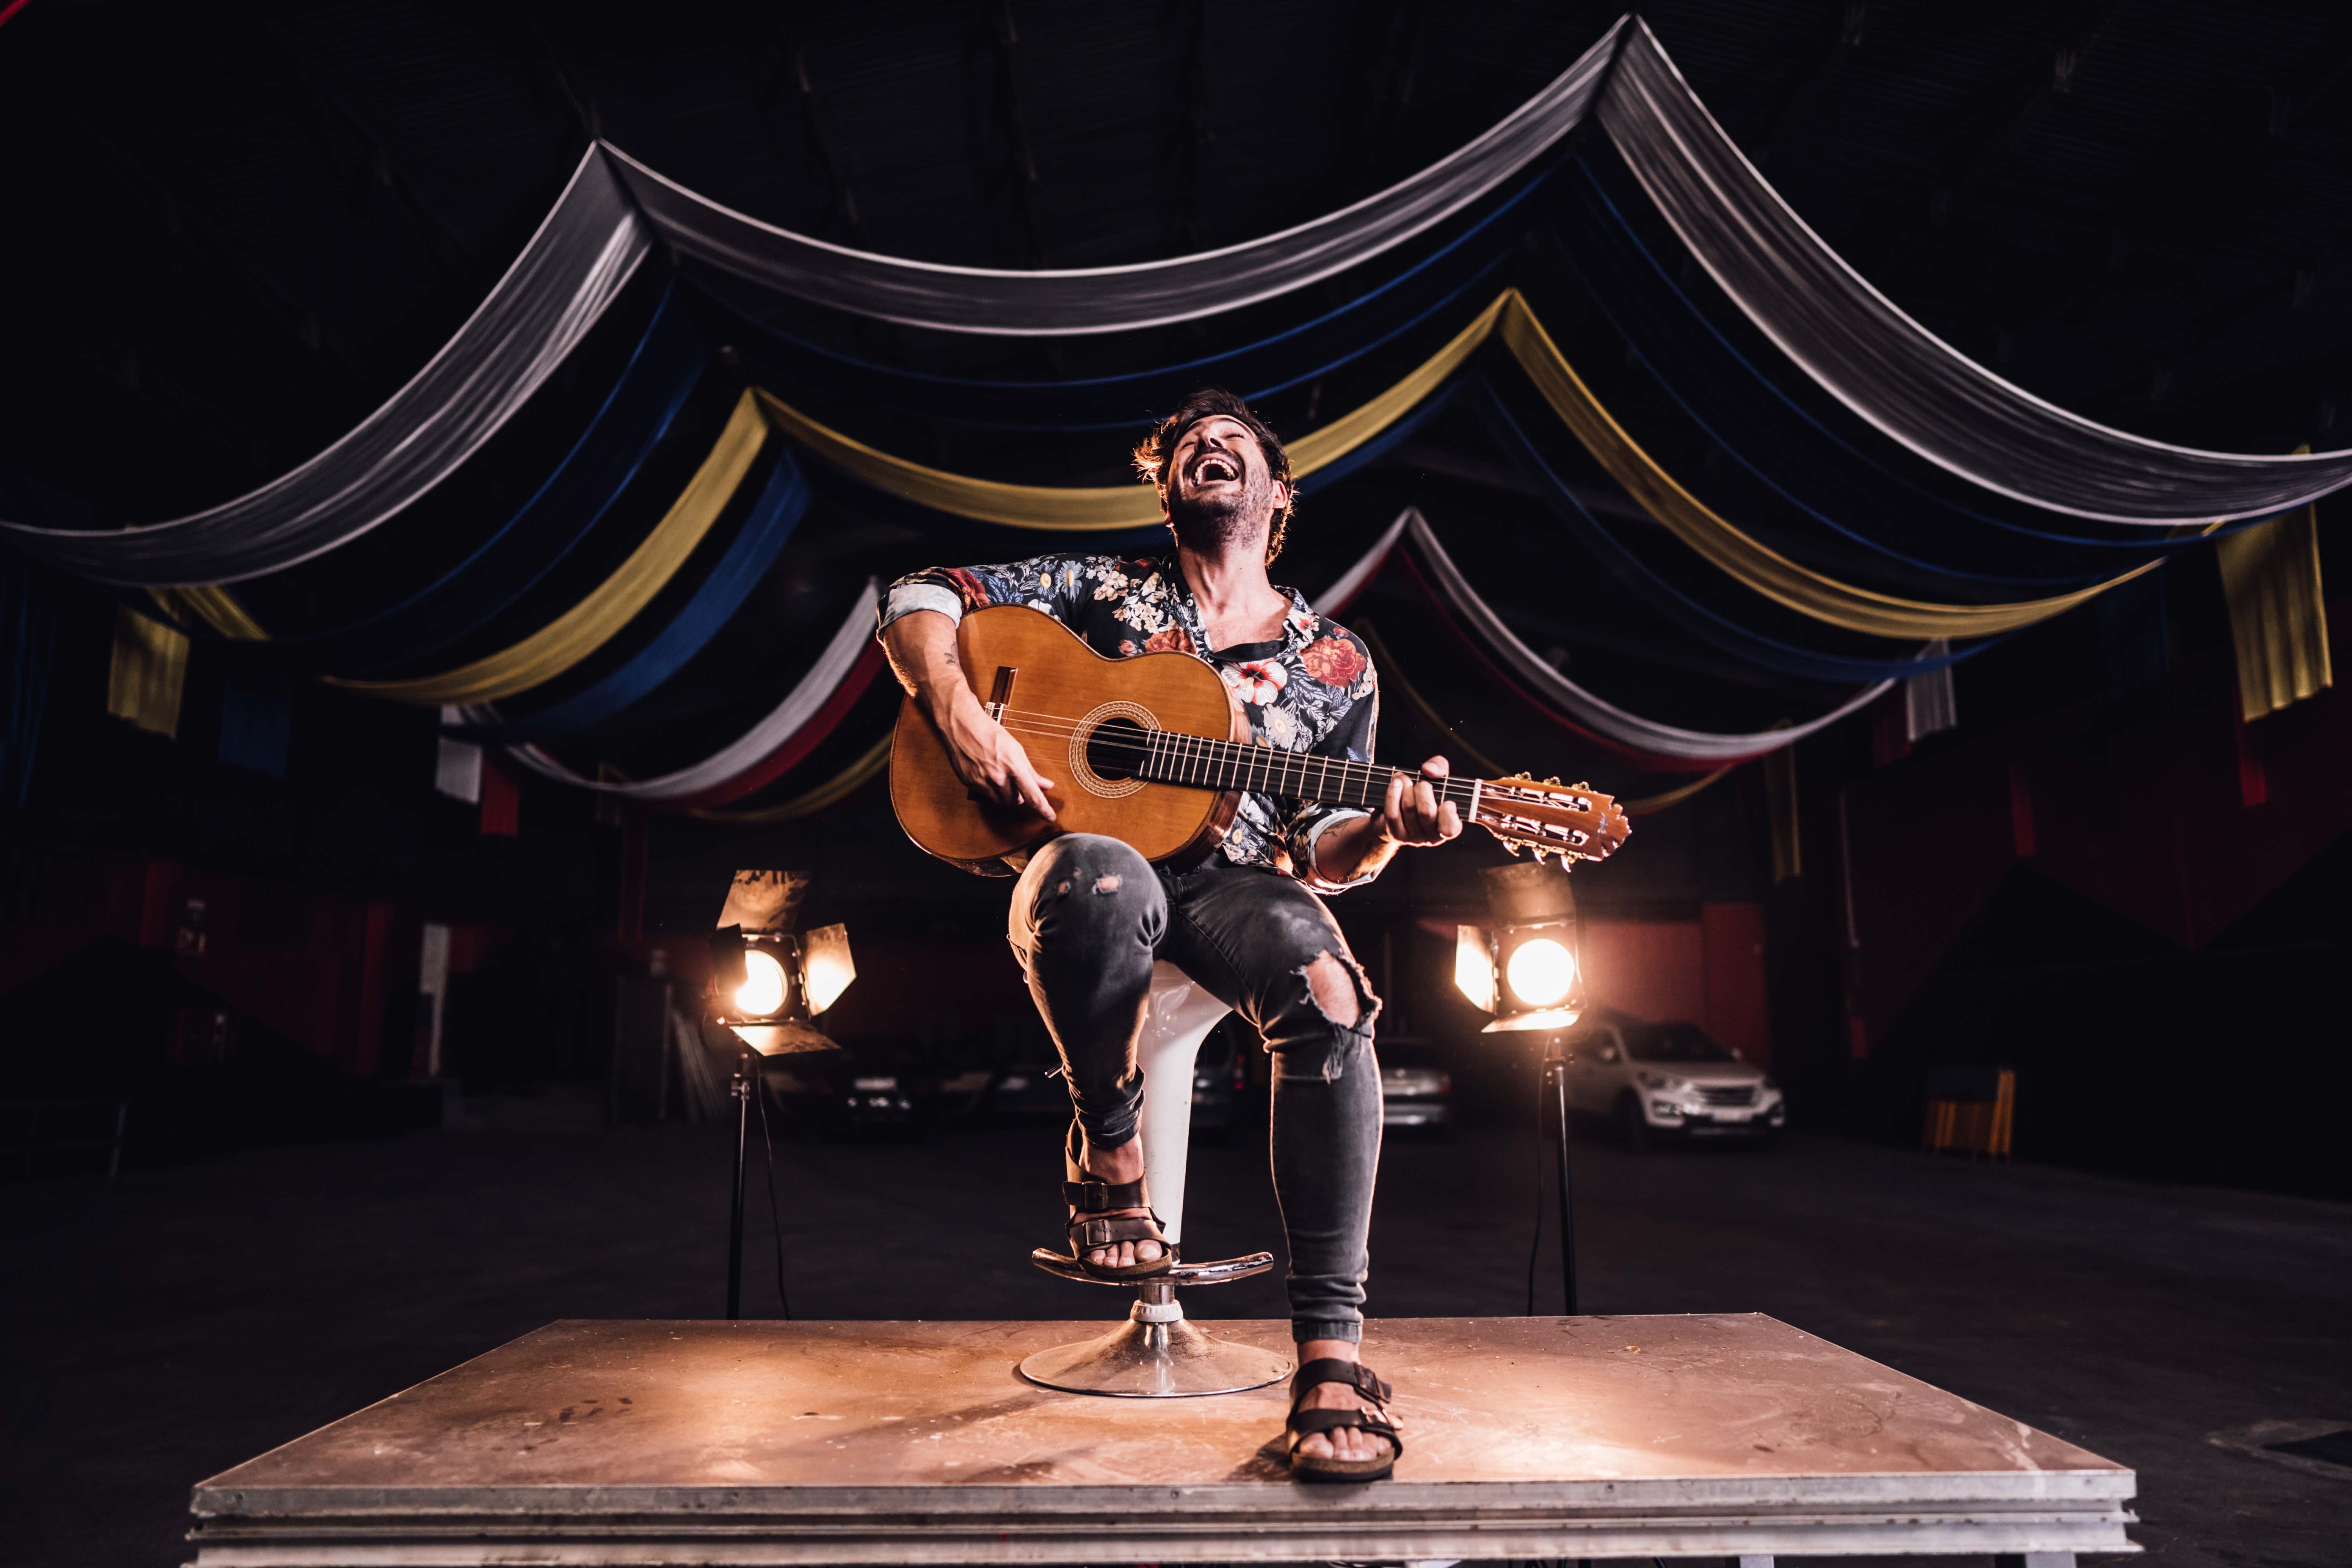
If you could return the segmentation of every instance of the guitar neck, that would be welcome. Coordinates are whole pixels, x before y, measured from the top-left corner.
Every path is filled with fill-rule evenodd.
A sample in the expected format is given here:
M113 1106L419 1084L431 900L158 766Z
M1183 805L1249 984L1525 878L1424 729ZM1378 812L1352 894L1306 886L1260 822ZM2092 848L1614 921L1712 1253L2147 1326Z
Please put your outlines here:
M1156 731L1148 732L1144 756L1136 773L1145 780L1223 791L1242 791L1379 811L1392 779L1402 774L1410 784L1421 782L1421 775L1410 770L1227 741ZM1452 799L1467 815L1480 781L1451 778L1430 781L1440 803Z

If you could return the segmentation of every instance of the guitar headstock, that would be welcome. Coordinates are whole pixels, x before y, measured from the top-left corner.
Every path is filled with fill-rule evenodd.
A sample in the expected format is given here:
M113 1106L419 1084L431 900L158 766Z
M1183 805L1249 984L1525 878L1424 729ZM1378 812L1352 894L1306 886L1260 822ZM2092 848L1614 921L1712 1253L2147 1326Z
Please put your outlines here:
M1556 779L1537 781L1524 774L1481 782L1472 820L1493 834L1514 854L1531 849L1539 861L1545 855L1557 855L1564 870L1576 859L1603 859L1622 846L1630 834L1630 823L1613 797L1595 792L1585 783L1563 785Z

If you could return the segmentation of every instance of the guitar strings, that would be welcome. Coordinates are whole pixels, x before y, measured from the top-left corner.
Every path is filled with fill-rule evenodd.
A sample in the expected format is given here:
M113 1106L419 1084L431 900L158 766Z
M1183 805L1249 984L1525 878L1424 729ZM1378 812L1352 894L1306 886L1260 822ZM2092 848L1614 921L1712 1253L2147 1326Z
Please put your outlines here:
M1294 758L1322 770L1317 783L1328 783L1335 772L1341 783L1370 785L1376 779L1384 792L1388 777L1402 776L1414 782L1425 782L1441 790L1468 790L1474 780L1454 778L1427 779L1412 770L1231 741L1162 731L1138 731L1136 738L1118 731L1103 735L1098 728L1087 749L1129 752L1150 760L1156 752L1170 761L1216 760L1244 768L1263 759L1279 767ZM1083 731L1083 721L1068 721L1046 714L1047 723L1012 721L1014 710L1009 710L1003 726L1009 731L1066 740ZM1228 749L1222 756L1214 750L1202 751L1187 760L1182 751L1187 745ZM1165 736L1167 745L1156 746L1150 736Z
M1465 803L1474 783L1499 784L1503 781L1479 781L1449 775L1444 779L1429 779L1412 770L1254 745L1225 739L1139 728L1134 733L1143 737L1166 736L1171 743L1164 755L1181 762L1181 748L1188 744L1231 748L1234 757L1227 759L1246 765L1254 752L1265 752L1277 758L1297 757L1309 759L1327 773L1318 783L1328 782L1328 769L1338 769L1342 782L1369 785L1378 775L1402 776L1415 783L1428 783L1440 792L1463 791ZM1085 730L1087 721L1039 710L1006 708L1002 721L1005 728L1063 740ZM1097 738L1089 741L1089 750L1098 747L1121 749L1150 758L1154 747L1150 739L1131 739L1118 731L1100 735L1097 725Z

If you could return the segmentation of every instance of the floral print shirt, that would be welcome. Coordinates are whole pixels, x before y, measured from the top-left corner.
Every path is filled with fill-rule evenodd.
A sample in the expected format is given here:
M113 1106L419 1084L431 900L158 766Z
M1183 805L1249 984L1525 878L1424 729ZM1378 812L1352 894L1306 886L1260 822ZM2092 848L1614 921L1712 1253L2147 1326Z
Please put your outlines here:
M934 610L959 620L965 610L1016 603L1052 616L1108 658L1174 649L1202 656L1217 670L1261 744L1364 763L1372 762L1378 715L1377 678L1365 646L1345 628L1316 613L1296 589L1281 589L1292 601L1278 639L1210 650L1194 598L1173 554L1136 559L1102 555L1047 555L1006 564L926 569L894 583L879 613L882 626L914 610ZM1333 882L1318 874L1314 851L1322 834L1339 821L1370 815L1362 810L1245 793L1221 850L1232 861L1294 877L1318 891L1335 892L1371 879Z

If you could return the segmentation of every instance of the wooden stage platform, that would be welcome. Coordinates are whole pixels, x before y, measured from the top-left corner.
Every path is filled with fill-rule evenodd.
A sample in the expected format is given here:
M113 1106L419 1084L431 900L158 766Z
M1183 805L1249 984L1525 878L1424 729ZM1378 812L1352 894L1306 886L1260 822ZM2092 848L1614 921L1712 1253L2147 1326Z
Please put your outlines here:
M1285 1388L1191 1399L1129 1400L1053 1393L1024 1383L1013 1368L1030 1352L1101 1332L1106 1323L560 1321L203 1483L193 1495L198 1568L334 1564L1039 1563L1940 1553L2006 1553L2055 1564L2071 1553L2126 1552L2132 1471L1761 1315L1381 1321L1368 1325L1365 1358L1397 1385L1408 1450L1392 1480L1366 1486L1298 1485L1258 1450L1282 1427ZM1286 1322L1207 1321L1211 1333L1287 1352Z

